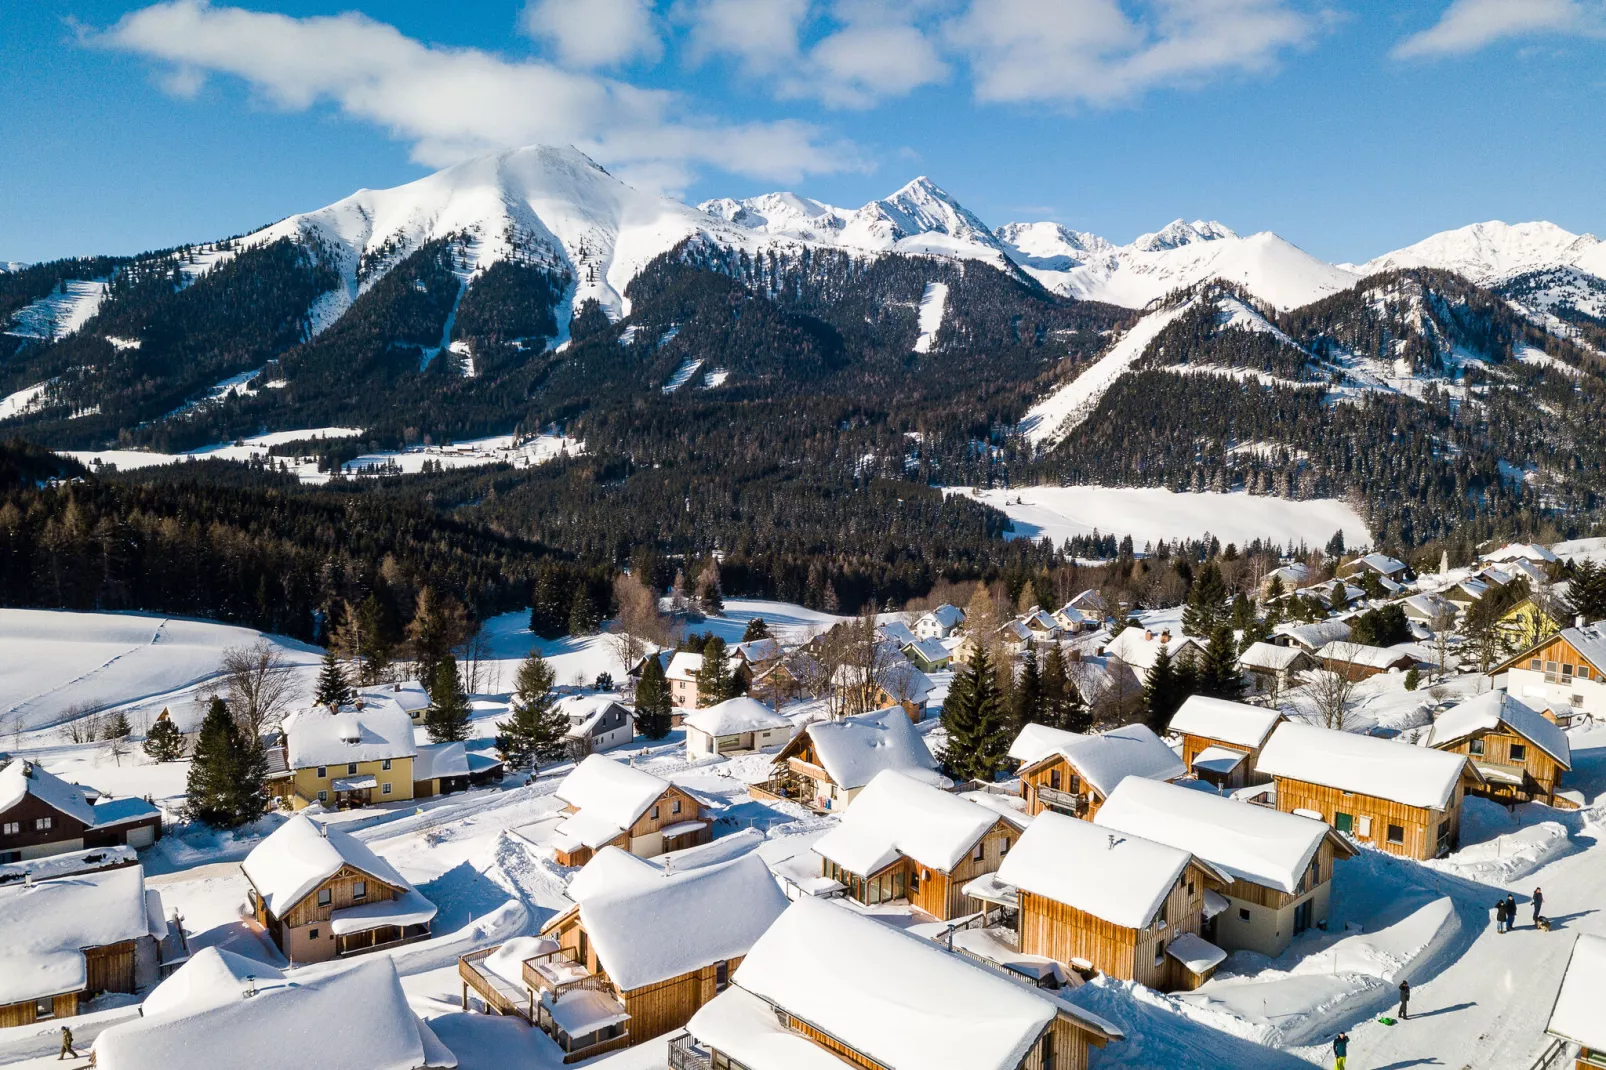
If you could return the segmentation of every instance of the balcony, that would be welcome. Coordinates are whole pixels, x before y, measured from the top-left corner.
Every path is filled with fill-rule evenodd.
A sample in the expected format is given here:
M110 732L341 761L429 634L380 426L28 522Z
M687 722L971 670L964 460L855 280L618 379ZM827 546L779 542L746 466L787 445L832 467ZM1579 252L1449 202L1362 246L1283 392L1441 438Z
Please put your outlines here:
M1042 807L1074 817L1082 817L1088 807L1085 797L1040 785L1037 789L1037 799Z
M589 989L611 994L614 987L605 975L592 973L584 964L567 957L567 952L528 960L523 963L522 977L532 991L549 994L555 1000L566 992Z
M699 1045L688 1033L684 1032L670 1040L668 1047L668 1058L667 1063L669 1070L712 1070L712 1051Z

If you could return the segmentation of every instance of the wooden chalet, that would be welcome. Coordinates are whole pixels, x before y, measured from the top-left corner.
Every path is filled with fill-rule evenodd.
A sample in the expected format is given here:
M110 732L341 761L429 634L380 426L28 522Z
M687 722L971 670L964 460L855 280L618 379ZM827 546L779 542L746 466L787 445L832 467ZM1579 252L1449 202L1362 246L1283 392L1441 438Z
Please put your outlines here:
M154 805L135 798L106 800L58 777L31 760L15 759L0 768L0 864L20 862L89 849L125 845L137 848L148 847L162 834L162 814Z
M712 835L712 819L705 815L703 802L685 789L645 771L594 753L583 760L559 785L555 792L569 816L557 825L551 842L559 865L577 866L586 864L597 850L612 845L644 858L708 842Z
M1021 826L998 812L896 771L882 771L861 792L838 826L813 844L822 861L822 875L842 884L854 900L870 905L902 899L936 919L946 921L974 912L978 908L963 892L967 882L996 870L1021 834Z
M903 711L898 706L833 721L816 722L803 728L773 758L771 779L750 786L749 795L759 799L783 799L801 804L820 812L844 810L875 776L885 770L892 769L943 788L950 783L937 772L937 762Z
M1347 641L1337 641L1326 644L1314 655L1325 669L1357 682L1389 671L1405 671L1415 666L1416 658L1410 653L1393 648L1379 647Z
M1019 951L1075 966L1090 967L1118 979L1135 981L1163 991L1195 988L1209 978L1226 953L1203 938L1208 893L1221 894L1232 878L1187 851L1049 811L1037 815L998 871L996 880L1017 890Z
M1340 832L1392 854L1419 860L1445 856L1458 846L1461 805L1467 788L1482 786L1483 776L1466 756L1363 735L1284 721L1273 733L1261 754L1258 768L1273 778L1278 810L1321 820Z
M1070 816L1091 819L1110 792L1127 775L1170 781L1185 776L1187 769L1168 745L1143 724L1126 725L1102 734L1081 735L1033 723L1026 725L1011 746L1008 756L1021 763L1018 773L1028 815L1050 810Z
M1095 819L1096 825L1189 851L1230 879L1218 893L1207 892L1203 937L1227 951L1250 950L1275 958L1286 950L1294 937L1314 926L1325 926L1330 916L1334 862L1354 856L1357 849L1323 822L1244 803L1177 785L1131 777L1120 784Z
M794 902L752 947L729 987L695 1014L683 1035L670 1040L668 1064L673 1070L823 1070L827 1067L873 1070L952 1067L967 1070L1086 1070L1090 1049L1123 1039L1121 1030L1106 1020L996 969L829 901L807 898ZM853 983L850 978L886 977L886 983Z
M102 992L132 993L155 981L160 959L160 945L169 933L159 893L145 887L143 869L138 865L50 880L17 882L0 889L0 1029L79 1015L84 1001Z
M1577 804L1556 794L1561 775L1571 769L1572 758L1567 734L1541 713L1505 692L1493 691L1476 696L1442 713L1431 729L1428 741L1430 747L1467 756L1482 775L1482 783L1468 790L1500 802L1536 801L1575 809Z
M1587 625L1581 623L1542 640L1496 667L1489 674L1496 690L1502 688L1528 705L1540 709L1570 706L1575 713L1589 714L1598 719L1606 719L1606 621Z
M1169 724L1169 732L1182 739L1182 763L1199 778L1219 787L1234 789L1270 781L1270 777L1259 772L1256 766L1261 750L1271 733L1283 718L1280 711L1194 694L1186 699Z
M1318 662L1306 651L1296 646L1281 646L1267 642L1255 642L1239 656L1240 668L1248 679L1253 693L1276 695L1287 691L1296 681L1299 674L1318 667Z
M248 896L255 920L293 964L319 962L429 938L436 908L389 864L352 836L299 814L292 817L249 853L240 868L250 885Z
M1606 937L1585 933L1576 937L1547 1022L1545 1033L1556 1040L1534 1066L1559 1068L1567 1064L1559 1056L1570 1055L1575 1070L1597 1070L1606 1064L1606 1017L1601 1014L1602 997L1606 990Z
M489 952L478 952L459 961L466 1008L469 989L480 995L489 1009L518 1015L552 1035L570 1063L643 1042L684 1026L696 1011L723 990L750 947L786 908L786 900L758 854L672 871L614 848L603 848L572 881L567 893L576 904L547 922L538 938L519 938ZM522 988L522 999L508 999L509 981Z

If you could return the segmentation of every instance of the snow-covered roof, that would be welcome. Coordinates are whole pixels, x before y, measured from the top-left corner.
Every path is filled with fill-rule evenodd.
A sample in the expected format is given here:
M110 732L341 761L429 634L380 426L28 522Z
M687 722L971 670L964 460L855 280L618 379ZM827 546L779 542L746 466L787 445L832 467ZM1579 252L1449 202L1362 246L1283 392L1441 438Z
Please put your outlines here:
M670 782L645 771L593 753L586 757L558 786L554 793L557 798L585 813L588 817L604 821L621 831L629 828L670 786Z
M214 1070L221 1061L258 1070L413 1070L456 1067L457 1059L410 1009L392 958L382 955L366 957L342 968L315 974L298 971L293 982L273 967L210 947L200 951L149 995L142 1017L127 1019L103 1029L93 1044L99 1070ZM255 995L245 994L254 983Z
M1511 543L1489 553L1481 555L1482 560L1493 562L1518 561L1541 562L1551 563L1558 560L1557 555L1549 548L1542 545L1527 543Z
M1564 629L1559 636L1570 644L1598 673L1606 672L1606 622L1597 622L1582 628L1575 627Z
M321 706L299 711L285 722L287 763L291 769L297 769L410 757L417 753L411 714L397 703L387 698L365 703L361 710L348 706L335 715Z
M389 926L403 927L430 922L437 915L437 907L415 889L409 889L394 899L374 900L333 910L330 919L330 930L337 936Z
M427 709L431 703L428 692L418 680L409 680L390 684L380 685L360 689L358 693L364 698L365 704L377 701L392 701L411 713Z
M903 709L892 707L836 721L816 722L806 728L819 764L837 786L847 789L862 787L884 770L897 770L928 782L946 785L946 780L936 773L937 765L924 740L916 731Z
M1606 1017L1601 1014L1602 1003L1606 996L1606 937L1585 933L1576 937L1546 1028L1547 1033L1572 1041L1593 1050L1606 1049Z
M930 619L946 630L950 630L958 626L964 619L965 615L963 610L956 606L946 603L921 616L920 620Z
M950 652L941 640L933 639L917 640L906 644L903 648L904 655L909 657L912 653L929 663L937 663L948 660L951 656Z
M895 643L898 647L903 648L910 644L918 641L918 637L908 625L901 621L892 620L883 623L877 626L878 637Z
M898 661L884 667L880 683L883 690L897 702L925 704L933 688L931 678L907 661Z
M1101 795L1108 796L1123 779L1134 776L1160 780L1171 780L1185 775L1187 770L1177 754L1145 724L1130 724L1099 734L1078 737L1058 748L1072 768Z
M602 865L590 880L571 882L568 894L578 902L581 921L603 968L618 987L627 990L666 980L723 960L743 956L786 908L787 901L762 858L752 851L728 861L700 867L667 871L651 865L635 866L605 856L627 854L618 848L605 848L582 870L581 877L600 861Z
M694 652L676 651L670 660L666 670L666 677L673 679L682 679L689 680L694 679L702 667L703 654Z
M1009 748L1008 756L1025 765L1031 765L1053 753L1075 740L1084 738L1081 734L1055 728L1035 722L1028 722L1017 735Z
M749 663L769 661L779 656L780 652L780 645L778 640L772 637L752 640L735 644L731 649L734 654L741 657Z
M343 866L349 865L396 889L407 891L412 887L391 864L374 853L368 846L349 834L331 826L320 826L304 814L295 814L253 849L242 862L242 870L272 913L281 917Z
M1365 555L1357 560L1355 564L1364 565L1385 576L1390 576L1407 569L1405 563L1385 554L1374 552Z
M0 888L0 1005L82 990L88 981L83 950L136 939L151 934L143 867L137 866L83 873L31 884L16 883Z
M465 744L461 742L420 745L414 758L413 778L416 782L448 777L464 777L469 775L468 759Z
M1203 771L1226 776L1249 756L1247 752L1233 748L1219 745L1211 745L1203 749L1195 756L1192 765L1195 772Z
M775 1013L726 1016L726 1007L711 1010L732 991L750 993L764 1003L735 998L755 1012L766 1004L783 1009L887 1067L1014 1070L1049 1024L1063 1012L1096 1031L1119 1037L1120 1030L1047 994L1013 981L929 942L825 899L805 898L793 903L753 948L735 973L733 988L699 1011L687 1028L696 1036L755 1070L790 1070L814 1065L765 1036L764 1017L775 1023ZM843 977L895 976L897 984L854 984L850 998L844 998ZM836 1059L819 1066L841 1068Z
M1315 656L1321 659L1382 670L1396 667L1403 661L1415 661L1415 654L1392 647L1381 647L1345 641L1333 641L1317 650Z
M160 817L160 808L135 796L96 802L93 807L93 827L102 828Z
M882 771L871 781L843 814L841 823L813 844L815 852L861 877L876 874L903 855L923 866L945 872L951 871L990 828L998 822L1000 814L896 771Z
M1442 615L1455 612L1456 608L1452 602L1435 593L1420 593L1404 599L1403 606L1406 613L1420 619L1430 621Z
M516 986L523 985L522 965L526 960L543 955L552 955L562 951L559 941L550 937L543 937L526 935L511 937L480 962L484 969Z
M30 794L54 809L87 826L97 824L93 806L88 800L83 789L56 776L30 760L17 759L8 763L0 772L0 812L6 811L23 800L24 796Z
M1288 670L1301 656L1308 656L1304 650L1295 646L1278 646L1270 643L1256 641L1239 656L1239 664L1246 670L1258 670L1272 672L1282 672Z
M1193 974L1201 975L1218 965L1226 958L1227 952L1194 933L1185 932L1170 940L1166 945L1166 954L1180 963Z
M599 722L612 709L617 707L628 715L616 694L570 695L555 703L555 710L568 718L571 727L566 733L567 738L586 739L595 734Z
M999 881L1079 909L1112 924L1135 929L1146 928L1192 859L1190 852L1127 833L1121 833L1051 811L1043 811L1033 821L997 871Z
M1273 628L1274 634L1286 636L1295 643L1309 650L1316 650L1331 642L1347 640L1351 633L1350 625L1345 621L1334 619L1307 624L1297 625L1284 623Z
M1565 769L1571 769L1570 743L1565 732L1535 709L1506 692L1490 691L1458 704L1443 712L1432 726L1428 738L1428 746L1441 748L1467 738L1477 733L1497 729L1502 723L1555 759Z
M1465 756L1384 739L1285 721L1275 730L1262 752L1256 767L1259 773L1311 783L1386 799L1410 806L1445 809L1468 762Z
M1162 649L1166 649L1174 661L1190 648L1198 655L1204 650L1194 638L1173 633L1164 639L1167 633L1129 626L1113 638L1106 647L1106 653L1116 657L1136 669L1146 670L1152 667Z
M1019 829L1024 829L1033 818L1026 811L1026 800L1017 794L1001 794L995 791L975 790L959 793L959 797L991 811Z
M1199 695L1192 695L1187 698L1170 721L1170 732L1197 735L1252 749L1260 747L1281 718L1280 711ZM1268 648L1292 654L1299 653L1291 648Z
M791 721L753 698L745 696L738 696L688 714L685 720L685 724L713 737L791 727Z
M616 1023L629 1020L630 1015L619 1001L604 991L593 989L573 989L562 993L555 999L548 994L543 994L543 1002L554 1024L564 1033L572 1037L583 1036Z
M1292 894L1330 829L1325 823L1172 784L1129 777L1109 797L1093 819L1097 825L1189 851L1232 878Z
M814 1041L781 1025L771 1003L734 984L700 1008L686 1027L699 1041L731 1057L748 1070L843 1070L844 1062Z

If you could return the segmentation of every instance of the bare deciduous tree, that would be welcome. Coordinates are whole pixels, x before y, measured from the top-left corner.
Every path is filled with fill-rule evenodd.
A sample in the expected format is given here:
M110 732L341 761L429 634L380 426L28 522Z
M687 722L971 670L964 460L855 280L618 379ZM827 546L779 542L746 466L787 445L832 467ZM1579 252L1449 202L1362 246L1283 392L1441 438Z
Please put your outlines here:
M606 628L607 641L626 672L630 671L651 646L668 646L673 638L669 623L659 611L657 595L633 574L622 574L615 579L613 591L618 610L616 617Z
M1313 708L1319 723L1325 728L1341 731L1346 729L1355 701L1354 691L1359 678L1357 673L1343 669L1336 670L1324 668L1309 671L1301 689L1305 698ZM1360 648L1360 644L1340 643L1333 646L1333 661L1347 661L1353 657Z
M264 733L278 726L288 707L293 689L290 667L278 647L265 638L247 646L229 648L224 651L221 667L223 693L232 714L243 732L249 733L248 739L259 740Z

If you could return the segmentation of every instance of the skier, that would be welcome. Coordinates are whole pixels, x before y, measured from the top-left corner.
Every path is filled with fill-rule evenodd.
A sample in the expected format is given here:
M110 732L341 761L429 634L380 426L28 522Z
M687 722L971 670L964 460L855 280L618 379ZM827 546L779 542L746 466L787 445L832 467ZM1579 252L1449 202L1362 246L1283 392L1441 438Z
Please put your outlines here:
M58 1057L58 1062L70 1057L75 1060L80 1056L73 1048L73 1033L64 1025L60 1030L61 1040L61 1048Z
M1532 908L1533 924L1537 928L1540 920L1543 900L1543 894L1541 889L1536 887L1531 898Z
M1346 1033L1341 1032L1333 1041L1333 1049L1335 1057L1334 1070L1346 1070L1348 1038Z
M1402 980L1399 986L1400 1004L1400 1020L1408 1020L1408 1004L1410 996L1410 987L1407 980Z

